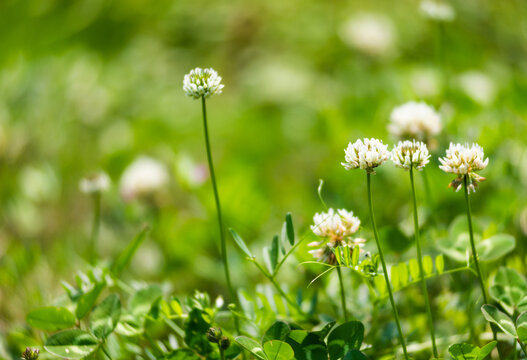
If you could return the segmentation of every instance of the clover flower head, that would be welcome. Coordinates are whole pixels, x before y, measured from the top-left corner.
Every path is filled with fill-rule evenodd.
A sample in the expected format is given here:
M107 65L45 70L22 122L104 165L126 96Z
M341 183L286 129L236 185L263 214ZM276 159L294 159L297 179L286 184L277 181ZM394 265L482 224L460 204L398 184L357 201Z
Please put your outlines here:
M341 163L346 170L356 169L359 168L365 170L370 174L375 174L374 169L390 158L390 153L387 149L389 145L384 145L381 140L373 138L366 138L364 139L359 139L352 143L350 142L348 146L345 150L345 162Z
M454 188L455 192L462 188L464 176L468 176L468 183L467 183L469 190L475 191L479 182L486 180L474 172L476 171L483 170L488 165L489 159L485 158L483 148L477 144L473 143L472 145L467 144L451 143L449 147L446 151L446 156L438 160L441 162L440 169L448 173L456 174L459 176L451 182L449 186Z
M454 8L450 4L445 1L431 0L423 0L420 5L420 10L422 14L431 19L437 21L449 22L454 20L456 15Z
M110 186L111 181L109 177L106 173L101 171L102 172L95 173L84 178L80 180L79 185L80 190L84 193L88 194L92 194L101 193L107 190Z
M166 184L169 178L168 172L165 166L156 160L142 155L126 168L120 180L120 191L123 198L127 201L132 200L143 195L150 194L154 192Z
M333 241L341 240L357 232L360 226L360 221L358 217L353 216L353 212L342 209L335 210L331 208L326 212L318 213L315 214L313 220L315 224L311 226L311 230L317 235L324 238L327 238Z
M359 251L362 252L362 248L366 240L361 238L355 238L348 240L340 240L332 242L313 242L308 244L309 247L315 247L315 249L309 250L308 253L312 255L316 259L321 262L333 265L337 265L337 259L333 250L339 247L343 247L349 250L351 256L357 244L359 247Z
M197 99L202 97L207 98L213 95L222 93L223 85L221 83L222 79L214 69L210 68L206 69L202 69L198 67L192 70L184 76L183 85L183 89L187 96Z
M341 26L340 35L343 41L348 45L372 57L385 57L391 55L395 49L395 30L393 24L390 19L379 14L369 13L359 13L350 18Z
M408 171L412 167L418 170L422 170L429 162L431 156L426 145L422 142L414 140L412 141L407 140L405 141L400 141L394 148L391 153L391 158L395 165Z
M388 131L397 138L404 139L415 139L426 142L441 131L442 126L439 114L430 106L423 102L418 102L410 101L393 109L393 110L390 116L390 122L388 126Z

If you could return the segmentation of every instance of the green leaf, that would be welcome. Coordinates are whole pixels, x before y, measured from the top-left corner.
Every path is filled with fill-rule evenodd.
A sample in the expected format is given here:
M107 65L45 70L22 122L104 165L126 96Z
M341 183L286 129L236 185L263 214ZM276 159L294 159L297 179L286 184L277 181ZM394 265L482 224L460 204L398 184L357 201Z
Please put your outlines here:
M516 337L517 335L515 326L512 320L504 313L498 310L494 305L484 304L481 309L485 318L490 322L495 324L507 334L511 336Z
M400 281L399 280L398 266L392 266L390 270L390 276L391 284L393 289L397 289L399 286Z
M229 229L235 241L240 248L248 257L253 258L255 258L254 257L249 249L241 237L231 228L232 229Z
M147 314L150 310L152 306L158 298L162 296L162 291L160 287L156 285L150 285L137 291L131 298L129 302L128 306L132 314L138 317L141 317Z
M441 255L438 255L435 260L437 273L440 274L442 274L443 273L445 264L444 263L444 257L441 253Z
M527 312L524 312L520 314L516 320L516 323L517 335L520 341L525 342L527 341Z
M355 349L354 349L350 351L344 356L343 360L368 360L367 356L360 351Z
M197 351L199 354L204 355L211 353L213 351L212 344L208 340L206 336L206 332L212 325L207 314L199 309L195 308L188 314L188 318L185 324L185 335L184 339L186 344L192 349Z
M433 271L433 263L432 258L428 255L427 255L422 258L423 268L423 270L425 275L431 275Z
M499 259L504 256L510 252L515 249L516 242L514 237L508 234L498 234L493 236L482 241L476 246L479 258L483 261L493 261Z
M286 224L286 229L287 237L291 246L293 246L295 242L295 237L293 224L292 217L291 213L287 213L285 218Z
M244 336L239 336L235 338L235 340L238 344L250 352L258 358L262 360L267 360L267 357L265 353L260 344L256 341L248 337Z
M501 304L506 309L509 314L513 313L515 308L517 308L527 292L527 282L523 276L515 270L513 269L502 267L498 271L494 279L494 284L490 287L489 292L490 296Z
M76 308L75 314L77 319L81 320L86 316L93 307L99 296L106 286L106 281L98 283L90 290L79 297Z
M98 345L97 339L87 332L79 329L70 329L72 330L67 330L54 334L47 339L44 348L49 352L60 357L70 359L78 359L86 357L96 349Z
M149 226L144 226L143 228L136 236L128 245L124 250L117 258L113 264L111 270L112 274L116 277L119 277L124 269L128 266L133 256L139 247L146 237L149 230Z
M276 321L268 328L263 337L263 338L262 342L265 343L271 340L278 340L285 341L288 335L291 330L288 324L282 321Z
M327 323L321 330L313 332L314 334L318 335L321 339L325 339L326 337L329 333L336 323L336 321L332 321L332 322Z
M497 343L497 341L493 341L489 343L481 348L480 351L479 355L477 359L480 360L482 360L490 354L492 350L496 347Z
M358 265L359 261L360 253L360 249L359 245L355 245L352 251L352 253L351 266L355 268Z
M409 274L408 267L406 263L402 262L397 265L398 268L399 278L401 285L402 286L404 286L408 284L409 278Z
M383 275L378 275L373 278L374 282L374 284L379 293L379 296L383 296L386 292L387 290L386 285L386 281Z
M92 332L97 338L102 339L106 338L115 328L119 321L121 313L121 303L119 298L116 294L112 294L107 297L95 308L90 317L91 328Z
M74 326L76 321L75 317L67 308L61 307L48 306L35 309L28 313L26 319L29 325L36 328L44 330L53 331L61 330L67 328Z
M419 267L417 259L413 258L409 260L409 266L410 274L413 280L415 281L420 279L420 274Z
M285 342L277 340L272 340L267 342L263 344L264 351L267 356L269 360L289 360L294 358L294 352L291 346Z
M292 330L289 335L286 341L293 348L296 360L310 360L327 359L328 354L327 352L326 345L324 342L317 334L308 332L303 330Z
M448 350L451 357L455 360L477 360L480 354L480 350L477 346L467 343L461 343L455 344L450 346Z
M279 249L280 245L279 244L279 236L275 235L272 240L272 244L270 250L270 254L269 252L272 270L274 272L278 263Z
M328 352L331 360L335 360L341 358L352 349L360 349L364 335L364 327L362 323L358 321L350 321L334 328L328 337L327 344Z

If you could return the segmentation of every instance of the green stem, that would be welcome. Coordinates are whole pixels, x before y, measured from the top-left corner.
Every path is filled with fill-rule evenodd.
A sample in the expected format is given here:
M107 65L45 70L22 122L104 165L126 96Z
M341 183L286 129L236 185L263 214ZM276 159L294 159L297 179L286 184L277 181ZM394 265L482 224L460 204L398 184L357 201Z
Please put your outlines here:
M220 236L221 246L221 253L228 290L232 301L234 301L237 305L237 298L231 283L227 253L226 240L225 240L222 216L220 201L217 187L210 143L208 129L205 97L201 96L202 104L202 108L204 132L208 164L214 195ZM237 317L234 317L236 331L239 333L239 323Z
M406 360L409 359L406 347L406 345L396 306L393 295L386 264L383 253L378 236L375 220L373 208L372 198L371 179L371 174L367 172L367 178L368 198L369 208L371 220L374 236L378 250L383 270L385 280L389 296L390 301L392 308L398 331L401 345Z
M342 309L344 316L345 321L348 322L348 314L346 306L345 291L340 266L336 266L340 287L340 293Z
M267 272L254 258L251 260L261 272L273 285L282 298L284 298L288 304L289 304L297 310L301 315L306 316L308 316L307 315L296 302L289 298L289 297L281 288L274 277Z
M303 241L306 238L304 237L303 237L294 244L290 249L282 258L275 268L273 273L270 277L275 278L278 273L279 270L286 260L294 251Z
M413 201L414 223L414 233L416 244L418 264L419 266L423 294L425 301L425 305L429 322L433 353L435 358L439 357L437 348L436 343L434 322L431 309L427 287L427 283L425 277L423 268L419 226L418 213L414 180L413 171L413 167L411 167L409 172L412 192Z
M477 272L480 285L484 301L484 304L489 304L488 299L486 293L485 287L479 264L479 262L474 240L472 220L471 213L471 207L469 198L468 179L467 180L468 175L464 175L463 182L464 180L464 189L466 204L468 224L469 230L470 242L472 251L472 255L475 266Z
M519 343L522 350L525 355L527 356L527 349L524 343L518 339L518 343Z
M475 245L471 213L471 206L469 198L468 179L469 174L465 174L463 178L463 185L465 197L467 213L467 217L469 230L469 234L472 252L472 255L478 276L479 281L484 301L484 304L489 304L486 292L484 281L479 264L478 256L477 251ZM497 331L491 323L491 328L493 335L493 340L498 341L497 336ZM501 359L501 353L498 342L498 347L499 358Z
M221 360L225 360L225 354L223 349L220 343L218 343L219 353L220 351L220 356Z
M101 192L96 192L92 195L93 203L93 219L91 236L90 249L90 264L95 265L97 258L97 247L99 235L101 218Z

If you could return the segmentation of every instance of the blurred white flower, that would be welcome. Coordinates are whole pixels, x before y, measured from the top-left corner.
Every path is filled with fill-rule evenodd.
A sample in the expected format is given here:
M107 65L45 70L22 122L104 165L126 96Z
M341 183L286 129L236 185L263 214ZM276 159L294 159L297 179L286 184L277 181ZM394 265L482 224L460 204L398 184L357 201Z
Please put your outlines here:
M450 4L443 0L422 0L420 6L420 10L422 14L429 18L433 20L440 21L449 22L454 20L456 15L454 8Z
M411 85L413 90L417 97L422 98L433 98L439 95L441 88L440 77L436 70L429 69L417 69L412 72L410 78Z
M110 186L111 181L109 177L106 173L101 171L97 173L92 174L80 180L79 185L81 192L88 194L100 193L106 191Z
M393 149L391 154L391 158L394 163L398 167L408 170L412 167L418 170L422 170L429 161L431 155L430 155L427 147L425 143L414 140L412 141L405 140L407 141L400 141Z
M127 201L129 201L142 195L150 194L163 186L168 182L169 176L166 167L161 163L149 157L141 156L126 168L120 180L120 191L123 198Z
M393 23L388 17L378 14L362 13L354 16L342 25L340 31L340 37L346 44L363 52L371 56L385 56L393 53L395 44L395 33Z
M359 168L364 170L368 173L373 174L375 173L374 169L390 158L390 153L387 149L389 145L384 145L381 140L373 138L366 138L362 140L358 139L354 144L350 142L348 146L345 150L345 162L341 163L346 170L356 169Z
M428 142L431 138L439 133L442 127L440 115L430 106L423 102L418 102L410 101L393 109L388 126L388 131L397 138L404 139L416 139L421 141Z
M472 145L466 144L459 144L450 143L449 147L446 151L446 156L438 159L441 162L440 169L446 172L459 175L456 179L453 180L449 186L454 188L456 192L463 186L463 179L465 175L468 175L468 186L469 190L476 191L477 183L486 180L474 172L476 171L483 170L488 165L489 159L484 157L484 152L482 147L474 143Z
M494 81L487 75L478 71L468 71L458 76L458 83L460 87L465 93L469 97L474 101L482 105L487 105L492 104L496 97L497 91Z
M206 69L196 68L184 76L183 85L183 89L187 96L197 99L202 97L207 98L213 95L222 93L224 85L220 83L222 79L214 69L210 68Z
M313 217L314 225L311 225L311 229L316 235L333 240L340 240L353 234L360 228L360 221L358 217L353 216L353 212L342 209L335 210L331 208L327 212L317 213Z

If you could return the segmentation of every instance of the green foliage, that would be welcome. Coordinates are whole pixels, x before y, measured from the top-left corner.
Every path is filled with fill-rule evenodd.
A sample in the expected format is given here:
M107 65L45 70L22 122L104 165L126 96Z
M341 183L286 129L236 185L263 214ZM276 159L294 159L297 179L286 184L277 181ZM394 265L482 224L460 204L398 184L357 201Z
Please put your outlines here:
M345 323L334 328L329 335L327 341L327 346L330 359L333 360L339 359L343 357L351 350L360 350L361 345L364 337L364 328L363 324L357 321L350 321L352 322Z
M75 323L75 317L67 308L61 307L48 306L35 309L28 313L26 320L30 325L43 330L54 331L64 329L73 326Z
M487 357L496 346L498 342L494 341L481 348L471 344L466 343L462 343L451 345L448 350L453 360L482 360Z
M52 335L47 340L45 344L45 349L51 353L62 358L77 359L83 358L94 352L98 345L98 342L96 338L88 332L78 329L72 329L68 330L65 330Z

